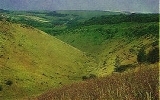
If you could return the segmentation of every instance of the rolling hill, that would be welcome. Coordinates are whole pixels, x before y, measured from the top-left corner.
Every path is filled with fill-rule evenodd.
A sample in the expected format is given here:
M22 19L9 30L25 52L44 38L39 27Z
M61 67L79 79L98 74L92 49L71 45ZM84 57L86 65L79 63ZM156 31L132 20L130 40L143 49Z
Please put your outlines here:
M2 21L0 23L0 85L1 89L0 94L0 99L12 99L10 100L17 99L23 97L27 97L41 93L51 88L60 86L64 84L68 84L80 80L82 80L81 77L90 73L91 70L95 65L89 58L87 58L83 52L47 34L43 32L32 27L20 24L13 24L8 22ZM88 70L89 65L91 69Z

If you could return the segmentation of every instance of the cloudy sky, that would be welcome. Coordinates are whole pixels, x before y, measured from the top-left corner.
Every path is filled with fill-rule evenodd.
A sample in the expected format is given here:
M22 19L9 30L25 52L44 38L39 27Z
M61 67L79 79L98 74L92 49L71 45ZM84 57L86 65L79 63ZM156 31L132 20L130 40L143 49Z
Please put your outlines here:
M136 12L151 13L155 13L159 12L159 0L0 0L0 7L1 9L12 10L97 10L114 11L125 11Z

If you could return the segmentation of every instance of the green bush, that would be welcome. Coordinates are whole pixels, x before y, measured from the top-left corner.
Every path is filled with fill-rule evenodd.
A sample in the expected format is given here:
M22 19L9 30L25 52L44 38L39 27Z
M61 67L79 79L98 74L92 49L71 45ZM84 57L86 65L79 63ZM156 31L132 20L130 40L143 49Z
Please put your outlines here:
M127 69L135 67L135 66L131 64L126 64L128 65L121 65L118 67L114 68L115 73L116 72L121 72L119 73L126 71Z
M154 64L153 63L159 62L159 48L154 48L154 49L150 51L147 55L147 62Z
M0 91L4 90L3 89L1 84L0 87Z
M142 63L146 62L146 53L144 49L145 48L141 48L138 53L137 58L138 63Z
M89 78L86 76L82 76L82 80L87 80Z
M90 74L89 77L89 79L93 79L97 77L96 75L92 74Z
M13 83L11 80L7 80L5 84L11 86Z
M82 76L82 80L95 79L97 76L93 74L89 74L88 78L87 76Z

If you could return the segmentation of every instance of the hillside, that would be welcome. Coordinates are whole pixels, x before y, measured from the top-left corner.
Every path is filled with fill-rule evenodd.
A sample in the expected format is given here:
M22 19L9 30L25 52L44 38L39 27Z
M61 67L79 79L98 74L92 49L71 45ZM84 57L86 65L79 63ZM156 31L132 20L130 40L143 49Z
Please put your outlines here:
M32 27L20 24L13 24L5 21L1 21L0 24L0 80L0 100L17 99L23 97L27 97L36 95L54 87L58 87L62 85L74 82L80 80L82 80L81 77L90 73L88 67L92 68L95 64L90 61L90 59L86 57L84 53L77 49L51 36L50 36L43 32Z
M123 22L121 23L113 24L95 25L83 26L76 28L65 30L64 33L60 34L61 35L56 35L57 38L79 49L84 52L86 52L86 55L91 57L94 58L98 66L96 71L99 76L104 76L109 74L113 72L114 71L115 63L116 63L115 59L118 57L120 62L119 66L124 65L129 65L133 66L137 63L137 55L139 51L141 48L145 48L146 53L147 52L158 45L158 30L159 30L157 22L138 23L136 22Z
M56 88L41 95L36 98L39 100L44 100L42 99L53 100L65 100L69 99L74 100L82 100L80 99L89 100L125 100L123 99L132 100L158 100L158 73L159 65L158 67L159 57L159 39L158 41L159 25L158 18L157 14L153 15L147 14L133 14L133 16L128 15L110 16L103 16L95 18L91 18L83 23L78 23L77 26L73 26L65 30L61 34L57 34L56 37L65 42L79 49L85 53L89 57L94 59L97 64L95 75L99 76L96 78L87 80L87 78L83 77L85 81L61 87L62 88ZM111 18L113 19L106 19Z
M158 80L159 82L158 75L158 69L159 69L157 64L153 64L155 65L146 65L140 68L137 65L137 69L124 73L115 73L109 76L97 79L88 80L86 81L74 84L68 85L58 89L54 89L37 97L37 100L159 100L158 97L159 99Z
M52 89L54 91L46 98L53 98L52 95L56 95L57 97L66 95L67 91L63 91L65 89L71 88L71 93L77 90L67 85L67 88L63 85L77 83L76 87L80 88L81 93L82 91L82 96L91 91L88 90L83 91L81 87L81 82L83 87L87 89L90 85L93 90L90 94L90 97L95 92L106 93L106 91L97 90L93 87L98 85L93 83L102 82L103 87L99 88L103 90L109 87L103 84L108 80L115 79L117 88L123 83L127 84L127 89L132 84L132 88L139 92L140 94L135 93L133 97L136 95L141 95L143 99L157 92L150 90L146 92L143 88L137 90L140 86L144 86L142 80L151 77L155 78L152 80L148 80L149 84L156 82L152 86L157 88L157 74L154 77L154 72L157 73L157 63L159 62L159 15L157 14L124 14L112 12L94 11L27 11L29 12L23 11L3 11L4 16L0 16L0 40L0 99L25 99L34 97ZM91 78L99 78L92 81L82 82L82 80L90 79ZM141 84L136 87L134 81L140 81ZM40 99L47 96L49 93L39 96ZM114 94L116 90L112 89L111 90L109 94ZM128 79L129 76L129 83L123 78ZM142 74L145 77L137 77ZM118 97L116 94L113 98ZM147 72L151 69L151 73ZM132 80L135 76L136 80ZM64 86L60 90L58 88ZM143 91L146 94L140 93ZM109 85L113 83L106 83ZM99 87L102 84L98 84ZM113 86L109 88L115 88ZM77 95L81 94L79 93L74 95ZM113 97L107 97L110 99Z

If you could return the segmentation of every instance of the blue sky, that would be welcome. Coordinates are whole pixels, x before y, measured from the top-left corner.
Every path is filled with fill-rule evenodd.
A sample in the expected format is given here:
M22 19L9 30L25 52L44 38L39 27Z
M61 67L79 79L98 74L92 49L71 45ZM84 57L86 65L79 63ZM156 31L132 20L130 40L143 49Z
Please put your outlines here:
M126 11L135 12L152 13L159 12L159 0L0 0L0 7L1 9L12 10L97 10L114 11Z

